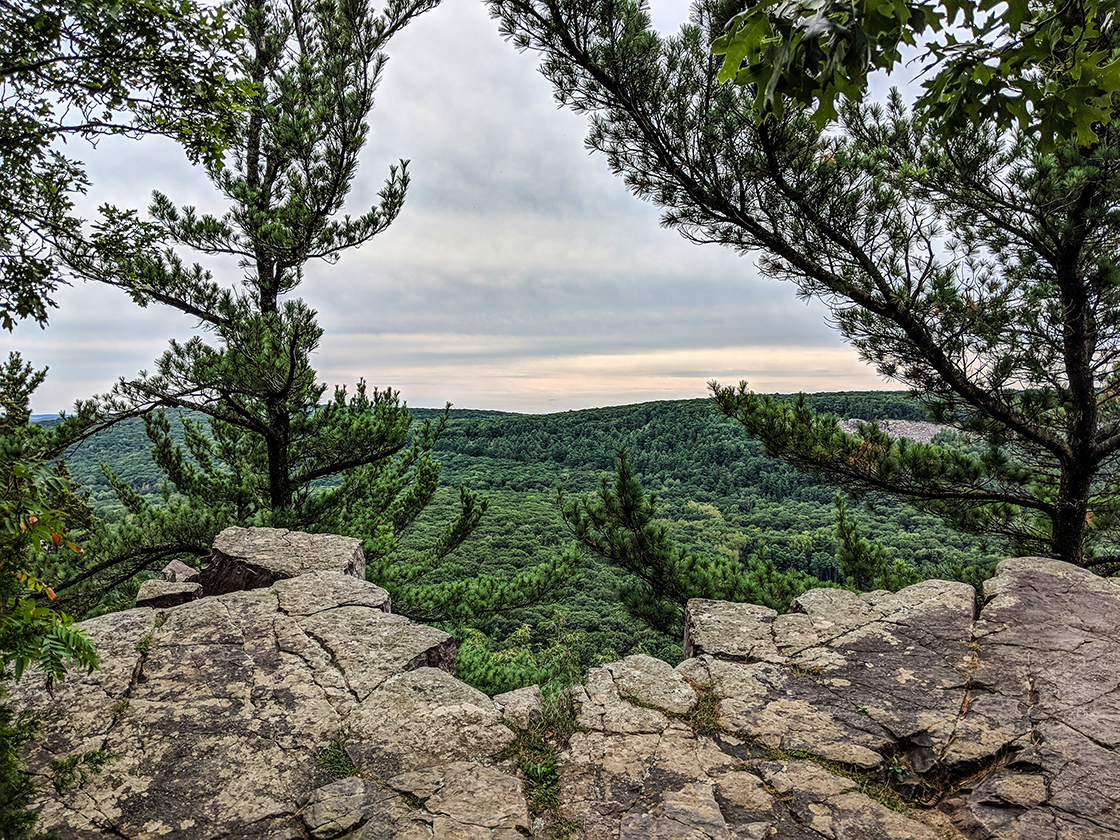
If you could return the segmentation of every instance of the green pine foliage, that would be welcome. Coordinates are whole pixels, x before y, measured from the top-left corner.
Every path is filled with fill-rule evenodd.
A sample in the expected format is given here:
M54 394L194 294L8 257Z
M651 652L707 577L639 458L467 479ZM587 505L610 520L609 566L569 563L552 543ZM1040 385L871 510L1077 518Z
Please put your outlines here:
M873 543L863 538L857 524L848 518L846 502L838 495L835 500L837 512L838 563L846 585L858 591L888 590L894 592L920 581L920 576L907 564L895 557L880 543Z
M656 495L645 492L630 466L624 448L617 451L617 469L614 478L603 477L599 491L582 499L562 500L562 512L567 527L582 549L623 570L629 576L617 594L629 615L661 633L678 635L682 632L685 604L693 597L759 604L784 612L795 597L822 583L797 569L780 574L759 550L742 563L721 555L703 556L676 544L665 525L655 521L658 505Z
M637 197L662 207L662 223L696 243L717 244L756 261L759 272L828 307L831 324L883 376L910 390L935 417L985 445L979 455L906 445L870 431L848 441L810 413L754 399L746 387L714 389L723 410L822 474L858 492L863 484L902 497L1011 553L1051 557L1108 574L1120 568L1120 370L1116 363L1120 318L1119 123L1112 120L1114 79L1074 105L1067 93L1116 74L1116 38L1103 7L1047 4L1007 6L1011 23L994 12L976 26L1036 26L1042 43L970 44L968 50L996 49L1002 58L1026 47L1025 64L994 73L986 57L975 67L986 91L958 65L935 77L952 104L931 119L918 118L896 90L885 106L860 101L843 105L827 132L803 108L759 111L777 83L799 78L767 62L794 61L795 35L812 61L823 61L812 33L847 31L828 4L761 3L749 12L723 0L697 0L689 20L673 35L655 31L644 3L633 0L488 0L503 33L520 49L536 51L561 103L589 117L588 143ZM1009 78L1025 98L1000 100L1014 108L1056 109L1020 113L1027 131L1004 130L986 118L970 94L999 91ZM731 49L735 30L749 19L750 50ZM841 63L821 64L825 84L844 84ZM889 29L897 25L889 6L869 9ZM729 48L730 67L722 73L712 43ZM817 79L808 85L827 111L833 106ZM949 130L948 117L959 106L969 116ZM789 29L768 35L775 11ZM723 83L742 70L744 85Z
M555 698L564 687L579 682L585 673L588 657L586 633L566 629L566 614L558 609L541 629L545 640L535 643L533 628L526 623L500 642L493 640L477 629L466 627L458 629L455 635L457 646L456 673L458 678L490 695L501 693L537 684L547 698Z
M6 697L0 690L0 836L8 840L35 840L43 836L35 829L38 818L37 814L28 809L36 793L34 779L22 764L22 749L39 735L39 721L28 712L18 712L6 702Z
M846 584L840 565L833 490L771 456L705 399L535 415L454 409L430 456L438 461L440 482L429 504L399 537L395 556L400 560L421 557L435 545L461 507L460 485L467 484L484 494L489 505L470 538L427 574L423 583L453 587L478 576L508 579L563 556L571 540L556 503L558 484L573 499L595 492L605 472L613 476L615 448L626 446L630 466L644 488L656 494L659 504L653 520L690 553L740 564L761 550L778 575L797 570L829 583ZM681 660L680 637L657 632L632 617L622 606L616 593L635 582L628 572L592 554L582 558L576 583L557 589L540 604L473 615L448 629L476 628L491 640L489 650L498 651L527 624L534 652L547 648L554 636L551 622L557 607L565 613L565 631L584 634L579 654L583 668L594 663L611 648L622 656L642 649L669 662ZM974 537L947 529L939 518L873 492L851 507L868 542L877 542L924 578L957 579L959 575L990 569L994 556ZM119 444L115 429L89 440L67 462L74 475L99 480L98 459L125 455L120 477L159 511L166 503L148 487L151 473L139 463L150 447L140 428L124 426ZM927 420L920 405L900 393L808 394L809 404L846 417ZM439 422L443 409L410 409L418 421ZM127 452L134 441L143 452Z
M218 531L230 525L256 525L348 534L362 539L372 575L391 592L397 611L416 618L460 620L541 599L572 574L572 559L561 556L511 577L433 582L427 580L467 538L486 510L485 500L461 488L456 508L423 549L402 553L399 542L437 492L440 471L431 451L446 425L446 416L414 424L407 406L393 389L338 388L329 400L310 362L324 335L313 310L296 295L311 261L333 262L384 232L402 211L409 181L406 161L392 167L376 204L357 216L342 212L368 135L367 121L385 65L388 42L415 18L435 7L439 0L391 0L377 11L365 0L321 0L295 5L267 0L240 0L229 7L240 41L228 75L256 91L222 161L210 161L205 172L230 209L221 216L204 215L156 193L145 222L135 212L105 207L103 221L86 242L71 243L64 256L78 276L119 288L141 307L156 303L179 311L200 326L200 335L170 345L151 372L120 381L112 393L93 401L108 425L142 415L158 476L134 488L116 462L103 468L103 485L116 494L118 522L97 531L86 545L93 562L61 588L88 612L119 604L140 576L176 557L203 558ZM237 263L243 282L224 286L187 255L214 255ZM180 411L178 429L164 410Z

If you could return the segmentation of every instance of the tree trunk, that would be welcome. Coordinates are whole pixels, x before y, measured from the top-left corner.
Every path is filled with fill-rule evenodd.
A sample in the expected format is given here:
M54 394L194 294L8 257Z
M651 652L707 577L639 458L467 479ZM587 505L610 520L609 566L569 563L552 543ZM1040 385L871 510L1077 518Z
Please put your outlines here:
M293 493L288 459L289 449L290 418L285 410L269 405L267 412L270 432L267 436L267 450L269 477L269 495L272 512L279 511L290 507Z
M1088 508L1093 472L1093 468L1085 468L1083 464L1063 467L1056 513L1052 521L1051 555L1057 559L1080 566L1085 565L1084 546L1085 533L1088 523Z

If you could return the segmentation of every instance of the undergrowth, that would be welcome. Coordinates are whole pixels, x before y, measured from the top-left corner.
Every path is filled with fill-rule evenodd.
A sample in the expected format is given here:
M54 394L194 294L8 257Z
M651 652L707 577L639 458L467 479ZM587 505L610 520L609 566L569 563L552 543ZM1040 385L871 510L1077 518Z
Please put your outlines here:
M566 747L572 735L580 730L568 697L563 692L551 692L544 700L541 718L525 729L510 726L517 733L514 741L495 757L499 761L514 760L524 777L524 791L531 818L544 818L552 840L563 840L579 829L578 824L560 817L560 778L557 763L557 753Z

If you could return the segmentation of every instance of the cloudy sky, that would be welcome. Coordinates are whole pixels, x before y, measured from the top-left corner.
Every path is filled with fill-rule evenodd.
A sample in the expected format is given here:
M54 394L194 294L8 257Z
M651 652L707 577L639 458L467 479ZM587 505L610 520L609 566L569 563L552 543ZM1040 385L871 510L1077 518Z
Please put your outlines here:
M446 0L393 40L364 158L347 209L359 213L372 204L392 162L409 157L413 181L403 213L388 231L334 265L312 265L300 292L316 310L326 332L314 362L322 380L333 386L365 378L370 385L395 387L410 404L541 412L706 395L706 381L747 379L756 391L813 391L889 387L825 326L823 308L796 300L793 287L760 279L751 261L715 246L697 246L658 226L657 208L634 199L583 144L585 120L557 107L532 54L521 55L501 39L479 0ZM79 283L61 290L47 330L23 324L0 341L51 373L35 397L35 412L57 412L81 398L108 390L116 379L151 367L170 339L192 336L193 320L157 307L139 310L117 289ZM202 171L191 167L173 144L154 138L140 142L105 140L94 150L71 144L67 152L85 159L94 186L84 208L88 216L100 202L145 208L153 188L212 213L223 210ZM653 0L654 25L674 30L688 13L680 0ZM236 265L214 263L215 276L236 281Z

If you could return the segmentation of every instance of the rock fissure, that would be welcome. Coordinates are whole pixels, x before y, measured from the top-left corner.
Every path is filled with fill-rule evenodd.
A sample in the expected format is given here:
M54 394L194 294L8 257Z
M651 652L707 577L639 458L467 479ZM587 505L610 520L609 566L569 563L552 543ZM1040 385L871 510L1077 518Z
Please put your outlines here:
M346 689L347 689L355 702L360 703L363 699L353 687L347 678L346 670L339 661L337 656L334 651L330 648L325 640L319 637L313 632L302 626L300 628L306 637L311 641L318 645L319 649L327 656L331 666L341 677Z

